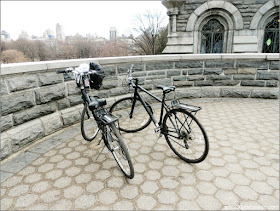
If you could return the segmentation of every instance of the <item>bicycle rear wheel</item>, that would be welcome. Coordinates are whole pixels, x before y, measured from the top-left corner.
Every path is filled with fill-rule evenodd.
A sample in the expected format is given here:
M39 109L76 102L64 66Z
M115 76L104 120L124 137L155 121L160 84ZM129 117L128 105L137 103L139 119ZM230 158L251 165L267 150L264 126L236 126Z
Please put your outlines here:
M83 138L87 141L91 141L97 136L99 129L93 116L92 111L90 111L90 110L87 103L86 103L83 109L81 117L81 130Z
M163 133L168 144L175 154L180 158L185 161L189 163L198 163L204 160L208 154L209 148L208 138L206 133L203 127L195 117L190 113L184 110L180 109L172 109L165 115L163 123Z
M109 149L111 152L117 163L121 169L125 176L131 179L134 177L134 170L133 166L128 150L127 146L123 140L121 136L114 123L112 123L106 126L107 130L107 139L110 149Z
M142 104L138 98L136 101L132 116L130 115L132 107L133 99L135 98L131 97L127 97L117 101L111 106L110 111L114 115L119 117L119 128L120 130L128 133L137 132L144 129L145 128L151 123L151 119L149 115ZM151 112L152 111L151 107L146 103Z

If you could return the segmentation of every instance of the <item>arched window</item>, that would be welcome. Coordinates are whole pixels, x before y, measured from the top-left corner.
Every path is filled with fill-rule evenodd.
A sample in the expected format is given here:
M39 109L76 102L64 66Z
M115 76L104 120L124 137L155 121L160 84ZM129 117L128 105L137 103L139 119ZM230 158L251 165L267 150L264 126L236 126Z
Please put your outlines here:
M223 52L224 34L225 30L223 25L216 19L211 19L202 27L201 36L201 53L221 53Z
M276 17L266 25L264 34L263 49L263 53L279 53L279 17L280 16Z

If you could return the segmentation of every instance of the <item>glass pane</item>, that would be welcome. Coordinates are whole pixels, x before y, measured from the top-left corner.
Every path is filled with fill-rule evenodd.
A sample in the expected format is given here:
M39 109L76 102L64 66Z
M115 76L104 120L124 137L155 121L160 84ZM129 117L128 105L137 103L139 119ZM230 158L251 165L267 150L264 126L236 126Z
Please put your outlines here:
M263 53L279 53L279 17L275 17L272 21L268 23L265 29L263 47Z
M202 27L201 38L202 36L201 43L201 53L222 53L223 51L224 28L224 27L219 21L215 19L211 19Z

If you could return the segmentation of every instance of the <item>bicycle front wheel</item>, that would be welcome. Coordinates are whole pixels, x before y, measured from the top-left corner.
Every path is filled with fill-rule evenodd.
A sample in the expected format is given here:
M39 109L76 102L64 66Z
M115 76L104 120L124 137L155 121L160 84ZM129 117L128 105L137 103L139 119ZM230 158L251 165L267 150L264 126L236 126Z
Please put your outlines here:
M180 109L172 109L165 115L163 123L163 133L168 144L175 154L180 158L185 161L189 163L198 163L204 160L208 154L209 148L208 138L206 133L203 127L195 117L190 113L184 110Z
M90 111L90 110L87 103L86 103L83 109L81 117L81 130L83 138L87 141L91 141L97 136L99 129L93 116L92 111Z
M151 119L149 115L142 104L139 99L136 99L136 101L134 109L132 114L131 115L133 101L134 97L127 97L117 101L112 105L110 109L110 113L114 114L114 115L119 117L119 128L120 130L128 133L137 132L144 129L145 128L151 123ZM152 111L150 106L146 103L147 107Z
M133 166L128 150L127 146L123 140L121 136L114 123L113 123L106 126L107 130L107 139L110 149L109 149L111 152L114 158L121 169L125 176L131 179L134 177L134 170Z

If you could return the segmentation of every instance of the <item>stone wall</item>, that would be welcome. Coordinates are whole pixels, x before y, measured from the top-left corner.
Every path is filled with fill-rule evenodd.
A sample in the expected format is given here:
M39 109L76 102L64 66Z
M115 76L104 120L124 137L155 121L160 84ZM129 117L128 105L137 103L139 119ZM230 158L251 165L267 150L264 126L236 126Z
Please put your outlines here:
M63 128L79 122L81 113L83 107L80 92L74 80L67 74L56 74L55 70L64 69L70 66L75 67L82 63L97 62L104 66L106 76L102 88L98 91L93 91L89 94L107 98L108 107L117 99L130 91L122 86L128 68L134 63L134 76L138 77L141 85L155 93L161 96L161 91L155 88L157 84L167 85L176 85L176 92L168 94L167 99L184 98L219 98L223 97L252 98L262 98L277 99L279 95L279 54L213 54L211 55L177 55L145 56L91 59L70 60L11 64L4 64L1 68L1 159L6 157L39 139ZM147 102L152 100L146 97Z

